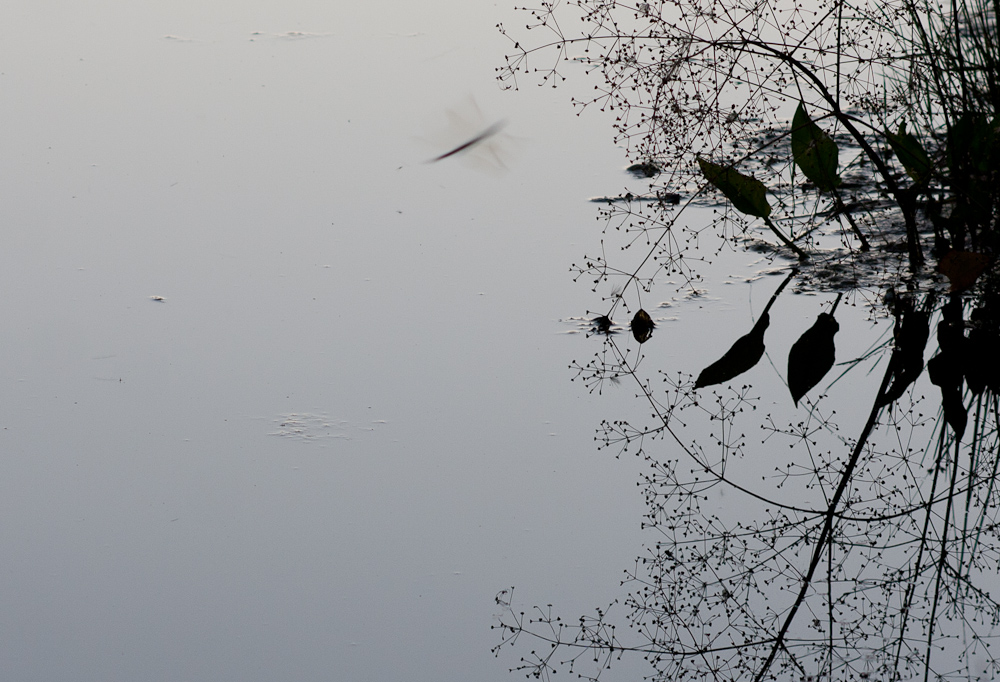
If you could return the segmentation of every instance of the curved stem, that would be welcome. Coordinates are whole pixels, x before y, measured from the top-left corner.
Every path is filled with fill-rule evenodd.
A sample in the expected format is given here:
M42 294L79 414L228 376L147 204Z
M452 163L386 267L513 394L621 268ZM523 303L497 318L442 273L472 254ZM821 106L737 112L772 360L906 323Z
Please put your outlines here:
M809 255L798 246L796 245L780 231L778 229L770 219L769 217L764 217L763 219L767 225L782 242L786 246L792 250L793 250L800 260L809 260Z
M750 45L766 52L770 55L788 63L812 82L816 90L831 107L831 112L852 136L878 171L903 213L907 233L908 253L911 267L918 268L924 261L916 226L914 197L907 194L897 183L883 160L860 131L854 125L850 117L844 114L836 98L819 78L799 60L791 54L760 41L749 40L741 42L740 47Z
M784 649L786 636L813 582L813 578L832 537L834 521L837 515L837 509L853 478L854 471L870 435L876 424L881 408L880 403L892 377L891 367L887 367L875 401L867 421L859 436L848 462L842 474L837 488L828 506L822 530L815 546L806 574L802 577L800 590L789 610L771 648L767 658L754 677L754 682L761 682L766 676L778 652Z

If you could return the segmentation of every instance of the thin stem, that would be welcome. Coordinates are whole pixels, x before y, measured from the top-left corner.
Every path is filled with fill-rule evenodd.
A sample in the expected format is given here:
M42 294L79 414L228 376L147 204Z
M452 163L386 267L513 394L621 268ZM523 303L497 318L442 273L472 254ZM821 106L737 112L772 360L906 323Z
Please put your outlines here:
M780 240L789 248L794 251L800 260L808 260L809 258L808 254L795 244L781 232L778 229L770 219L769 217L764 217L763 219L765 223Z
M761 682L767 674L779 650L783 649L788 631L799 609L804 602L817 568L833 533L834 520L841 500L853 478L853 474L870 435L876 424L881 410L880 402L888 387L892 376L891 365L884 374L877 396L866 423L861 431L850 458L842 473L836 490L827 509L823 526L805 576L801 580L801 586L797 597L791 606L785 618L765 661L754 677L754 682Z

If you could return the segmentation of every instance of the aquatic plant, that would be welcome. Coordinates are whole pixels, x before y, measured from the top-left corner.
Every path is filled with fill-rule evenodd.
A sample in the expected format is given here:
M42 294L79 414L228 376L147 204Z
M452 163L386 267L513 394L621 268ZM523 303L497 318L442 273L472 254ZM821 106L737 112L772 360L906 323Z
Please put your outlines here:
M644 459L645 525L657 538L628 574L624 617L603 608L574 622L555 616L549 608L521 613L508 590L499 593L501 650L527 639L544 642L519 660L518 670L541 679L562 668L595 680L623 655L644 656L655 680L813 680L994 679L1000 665L990 646L999 635L1000 603L988 590L1000 560L1000 280L993 268L1000 230L1000 52L996 0L906 1L774 5L746 0L623 3L606 0L579 0L573 3L545 2L529 12L528 34L548 36L529 44L520 35L498 78L512 88L528 74L542 85L556 85L575 72L599 79L593 96L573 99L581 111L595 106L615 113L615 140L626 145L634 161L651 166L649 194L607 203L605 232L624 240L614 264L602 253L573 267L577 277L611 288L598 330L603 350L587 363L574 363L577 378L596 391L609 380L631 379L652 418L647 424L608 419L598 431L601 446ZM641 309L640 301L666 276L697 282L706 252L772 240L774 258L795 257L797 286L837 298L790 350L787 382L800 413L789 423L760 409L751 384L730 385L749 376L764 351L764 333L782 284L752 330L696 378L685 371L647 375L640 358L654 352L647 333L640 353L612 332L616 311ZM843 372L880 374L853 435L822 395L808 397L835 364L833 307L846 295L894 321L892 336L843 366ZM686 219L689 205L716 205L718 218L708 226ZM770 477L753 476L763 455L786 453ZM711 430L711 443L695 437L689 426L698 420ZM914 391L925 371L937 394ZM583 22L578 34L563 30L576 17ZM924 264L932 258L947 284ZM745 435L753 428L763 435L757 444ZM931 339L938 349L924 366Z

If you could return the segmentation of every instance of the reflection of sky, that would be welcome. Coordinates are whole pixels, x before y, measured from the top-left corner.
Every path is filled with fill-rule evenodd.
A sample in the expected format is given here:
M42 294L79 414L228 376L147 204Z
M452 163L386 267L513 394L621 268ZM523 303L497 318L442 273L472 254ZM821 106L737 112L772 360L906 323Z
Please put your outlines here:
M566 274L596 225L588 196L618 191L624 162L601 118L576 119L563 92L501 93L491 80L507 46L493 27L512 13L491 3L82 3L6 2L0 10L0 193L5 234L0 256L3 334L0 490L2 678L13 680L507 680L509 662L491 657L493 594L514 582L525 599L556 599L576 611L608 600L637 547L640 500L634 493L634 470L592 447L602 404L568 381L569 360L590 350L557 322L586 308L590 295ZM429 145L453 143L448 115L473 101L488 124L509 117L508 173L484 173L462 160L426 166Z
M629 387L598 398L568 380L567 365L597 348L556 321L601 305L585 283L573 285L567 267L600 239L591 196L619 193L629 181L605 116L574 117L565 90L498 91L492 80L508 44L493 29L498 21L523 24L503 3L82 3L12 2L0 7L0 193L5 232L0 259L4 325L0 420L0 549L5 558L0 625L5 680L506 680L509 661L490 656L492 595L513 583L526 602L555 600L569 616L611 600L622 571L639 551L636 462L596 451L592 438L599 420L644 413ZM485 172L464 160L423 163L501 118L508 118L505 173ZM725 332L751 324L738 300L739 321L701 318ZM649 344L678 357L663 327ZM724 341L698 350L708 359Z

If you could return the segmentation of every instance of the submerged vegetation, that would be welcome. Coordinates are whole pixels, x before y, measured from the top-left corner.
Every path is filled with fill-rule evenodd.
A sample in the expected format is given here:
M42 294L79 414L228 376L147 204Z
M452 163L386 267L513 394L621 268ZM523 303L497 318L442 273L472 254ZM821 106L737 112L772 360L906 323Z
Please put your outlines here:
M542 679L562 668L595 680L623 655L644 657L655 680L813 680L996 679L1000 660L991 647L1000 637L1000 601L994 595L1000 555L1000 283L994 264L1000 248L1000 51L997 0L762 2L751 0L628 2L580 0L525 9L531 20L498 76L504 85L557 85L568 77L597 79L592 96L574 103L614 112L616 139L630 150L633 176L649 179L649 194L606 202L606 239L622 239L615 263L602 254L574 267L578 277L610 290L593 330L605 349L575 369L593 390L610 380L633 379L651 422L605 421L598 435L603 446L644 458L645 524L657 537L625 580L631 590L617 621L606 608L573 622L543 610L521 613L508 590L499 594L501 650L532 640L517 669ZM637 362L649 349L614 334L613 318L632 310L633 341L645 345L656 331L640 300L669 277L697 283L704 252L762 243L788 263L788 274L751 330L699 374L647 373ZM790 281L832 302L790 348L785 379L798 413L790 423L758 410L753 386L737 383L763 357L771 307ZM871 395L851 398L867 410L855 432L847 436L836 409L817 388L835 365L836 307L845 296L894 321L892 337L845 369L881 376ZM783 453L775 475L760 477L758 454ZM695 204L717 207L710 225L686 219ZM758 445L744 435L753 426L765 435ZM935 391L915 390L926 377Z

